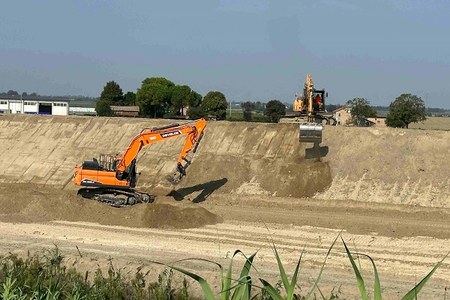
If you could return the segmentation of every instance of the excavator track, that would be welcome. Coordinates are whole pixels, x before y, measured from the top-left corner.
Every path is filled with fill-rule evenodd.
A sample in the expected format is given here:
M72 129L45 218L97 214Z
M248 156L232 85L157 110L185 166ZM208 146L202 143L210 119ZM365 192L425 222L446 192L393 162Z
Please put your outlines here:
M79 189L77 194L82 197L87 199L94 200L104 203L108 204L113 207L123 207L132 205L140 203L151 203L155 200L154 196L147 193L138 192L130 189L124 190L125 189L105 188L100 188L83 188Z

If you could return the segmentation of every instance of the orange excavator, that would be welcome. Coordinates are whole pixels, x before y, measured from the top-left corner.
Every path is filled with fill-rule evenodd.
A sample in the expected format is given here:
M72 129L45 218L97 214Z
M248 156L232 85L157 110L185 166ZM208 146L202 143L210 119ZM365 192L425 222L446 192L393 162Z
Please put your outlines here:
M168 181L176 186L186 174L186 169L191 163L194 154L203 136L206 125L206 119L200 119L189 123L181 124L174 124L163 127L148 129L143 129L140 134L133 138L127 149L120 156L101 155L99 159L94 159L91 161L84 161L82 165L76 166L72 180L75 185L86 187L79 190L78 194L85 198L92 199L118 207L140 203L152 203L155 197L147 193L139 192L135 190L137 178L136 165L136 158L141 149L149 145L160 142L185 136L185 143L179 155L175 172L167 177Z

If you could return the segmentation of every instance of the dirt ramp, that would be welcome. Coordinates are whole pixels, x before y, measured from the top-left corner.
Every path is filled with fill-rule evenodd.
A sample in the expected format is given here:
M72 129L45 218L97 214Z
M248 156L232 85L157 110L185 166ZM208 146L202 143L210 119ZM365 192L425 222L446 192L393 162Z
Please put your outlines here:
M111 225L148 228L192 228L222 222L221 218L200 207L195 206L189 203L182 203L170 204L164 203L142 204L124 208L114 208L99 202L81 199L71 191L33 185L19 184L0 184L0 221L19 222L43 222L56 220L92 222L104 225Z

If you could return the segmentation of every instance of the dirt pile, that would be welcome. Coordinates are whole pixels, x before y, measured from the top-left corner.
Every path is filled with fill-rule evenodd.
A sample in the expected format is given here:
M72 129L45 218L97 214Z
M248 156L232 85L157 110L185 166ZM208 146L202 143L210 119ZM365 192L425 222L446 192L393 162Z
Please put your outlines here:
M219 217L209 212L204 208L195 206L187 202L171 204L156 202L152 204L141 204L124 208L114 208L102 203L79 198L73 191L69 191L30 184L11 184L7 185L1 184L0 189L0 221L17 222L42 222L56 220L93 222L105 225L112 225L132 227L155 228L188 228L199 227L210 224L215 224L222 221Z

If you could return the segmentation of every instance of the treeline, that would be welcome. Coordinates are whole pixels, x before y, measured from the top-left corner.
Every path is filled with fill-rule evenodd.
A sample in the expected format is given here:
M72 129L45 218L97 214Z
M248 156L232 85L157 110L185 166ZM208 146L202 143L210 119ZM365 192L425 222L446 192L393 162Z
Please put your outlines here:
M99 100L96 104L96 111L99 116L113 116L113 111L110 106L138 106L139 110L140 116L154 118L172 118L187 117L194 119L205 117L220 120L227 119L227 111L230 112L228 118L233 120L229 107L229 103L223 93L219 91L210 91L204 96L197 92L187 85L178 85L168 79L161 77L151 77L143 80L141 86L137 89L136 93L132 92L124 93L119 84L114 81L107 82L103 89ZM265 103L260 101L252 102L246 102L241 105L243 118L239 118L249 121L272 122L278 122L281 116L285 115L286 111L286 106L278 100L272 100ZM256 110L259 114L253 115Z
M448 111L450 110L430 108L426 108L425 103L419 96L405 93L400 95L396 99L392 101L387 109L382 106L371 106L369 101L364 98L354 98L347 101L346 105L350 111L351 115L347 125L364 126L366 122L365 118L377 117L377 112L387 112L385 122L388 127L408 128L410 124L425 121L427 116L449 116Z
M204 96L193 90L187 85L178 85L168 79L161 77L151 77L143 80L141 86L137 89L136 93L132 92L123 93L122 89L118 83L114 81L107 82L103 89L99 100L96 104L96 110L98 115L103 116L112 116L113 113L110 107L113 105L126 106L139 106L140 115L144 117L159 118L165 118L178 117L187 115L191 118L197 118L205 116L209 116L220 120L225 118L228 105L224 94L218 91L210 91Z
M114 116L111 106L139 106L139 116L153 118L189 118L193 119L205 117L221 120L228 118L230 120L240 120L262 122L276 122L288 112L293 112L292 103L283 103L278 100L271 100L267 102L259 101L247 101L239 103L238 110L232 109L224 94L219 91L210 91L204 97L187 85L179 85L163 77L150 77L143 80L136 92L129 91L124 93L119 84L114 81L107 82L99 98L80 96L41 96L35 92L29 93L25 92L21 94L13 90L1 93L0 96L15 97L37 97L58 99L65 98L71 100L71 105L80 106L95 106L96 111L99 116ZM364 118L379 116L380 112L387 117L386 125L394 127L407 127L411 123L425 120L425 116L450 116L450 110L439 108L426 108L424 101L419 96L408 94L402 94L393 101L389 107L383 106L371 106L369 101L364 98L353 98L344 104L350 108L352 116L351 124L358 126ZM326 104L326 111L331 112L345 105L337 104Z
M450 116L450 109L436 108L430 107L426 107L426 112L427 116ZM329 112L331 112L338 108L345 106L347 104L327 104L325 109ZM377 112L389 112L389 106L372 106L373 109Z

